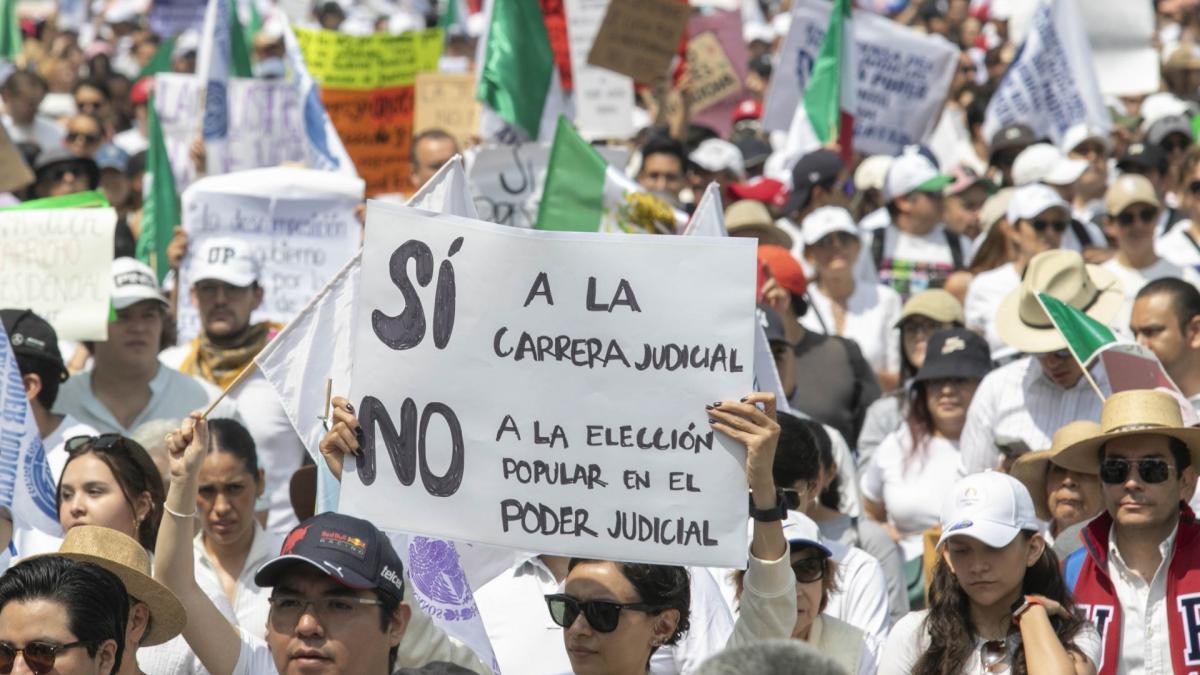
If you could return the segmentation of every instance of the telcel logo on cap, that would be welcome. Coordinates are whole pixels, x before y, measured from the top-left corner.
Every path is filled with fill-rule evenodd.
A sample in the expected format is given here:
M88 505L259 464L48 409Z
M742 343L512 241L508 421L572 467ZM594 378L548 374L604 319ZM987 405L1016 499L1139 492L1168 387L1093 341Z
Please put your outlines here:
M381 577L395 585L399 589L403 589L403 582L400 576L396 572L386 565L381 572Z

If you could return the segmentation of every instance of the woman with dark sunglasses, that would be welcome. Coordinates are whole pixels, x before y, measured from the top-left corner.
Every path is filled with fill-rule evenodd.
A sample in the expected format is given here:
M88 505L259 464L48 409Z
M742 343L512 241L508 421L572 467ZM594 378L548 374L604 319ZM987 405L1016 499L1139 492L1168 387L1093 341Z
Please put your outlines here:
M880 675L943 675L997 673L1020 675L1092 675L1100 659L1101 639L1090 623L1078 616L1054 554L1039 533L1041 526L1028 490L1016 478L997 472L976 473L957 482L943 501L938 559L929 596L929 609L908 615L893 627L880 658Z

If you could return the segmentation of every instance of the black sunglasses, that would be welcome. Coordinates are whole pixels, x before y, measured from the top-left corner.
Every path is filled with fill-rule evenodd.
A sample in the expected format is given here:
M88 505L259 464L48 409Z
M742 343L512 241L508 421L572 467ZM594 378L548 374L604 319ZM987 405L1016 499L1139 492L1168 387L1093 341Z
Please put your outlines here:
M95 644L96 641L88 640L62 644L43 641L35 641L27 643L24 648L18 648L9 643L0 643L0 674L6 675L12 672L18 654L22 655L29 670L38 675L44 674L53 670L57 655L64 650Z
M1149 224L1156 222L1158 215L1158 209L1151 207L1147 207L1138 211L1130 211L1124 212L1116 216L1116 220L1120 226L1125 227L1132 226L1139 219L1142 223Z
M1116 458L1106 458L1101 462L1099 473L1100 480L1107 484L1120 484L1126 481L1130 474L1131 467L1136 464L1138 473L1143 483L1158 484L1168 480L1173 465L1160 458L1142 458L1134 461Z
M1039 233L1044 232L1047 228L1051 228L1056 232L1060 234L1065 232L1068 226L1068 222L1064 220L1037 219L1029 221L1034 230Z
M622 610L627 609L649 613L663 609L644 603L620 603L596 600L583 601L566 594L546 594L545 598L553 621L560 627L569 628L582 613L590 626L598 632L609 633L617 628Z
M72 437L65 442L64 447L70 457L80 453L94 450L105 451L119 451L129 453L135 447L143 452L146 452L136 441L115 433L107 433L97 436L88 436L84 435Z
M98 143L102 138L98 135L90 134L79 132L68 132L66 136L68 141L73 142L77 140L81 140L87 143Z
M823 578L825 569L825 558L820 556L798 560L790 565L798 583L809 583L821 580Z

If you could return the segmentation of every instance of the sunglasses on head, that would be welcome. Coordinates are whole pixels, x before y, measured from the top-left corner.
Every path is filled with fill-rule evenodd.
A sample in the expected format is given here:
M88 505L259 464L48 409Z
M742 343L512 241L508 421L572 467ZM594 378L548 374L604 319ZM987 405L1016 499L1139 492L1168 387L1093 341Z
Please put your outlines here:
M583 601L567 594L547 594L545 598L553 621L560 627L569 628L582 613L590 626L595 630L602 633L609 633L617 628L622 610L628 609L650 613L663 609L644 603L620 603L608 601L593 600Z
M76 436L66 440L64 447L68 454L72 456L79 453L93 450L106 451L116 450L128 453L133 446L141 448L136 442L119 434L113 433L108 433L97 436Z
M1147 207L1136 211L1128 210L1117 215L1115 219L1120 226L1125 227L1131 226L1138 220L1143 223L1148 224L1156 222L1158 215L1158 209L1151 207Z
M1161 458L1142 458L1134 461L1117 458L1106 458L1100 463L1099 476L1101 481L1107 484L1122 484L1128 479L1132 467L1136 465L1138 474L1142 482L1149 484L1158 484L1166 481L1170 476L1170 472L1174 465Z
M1047 219L1034 219L1029 221L1035 232L1042 233L1048 228L1052 228L1056 232L1060 234L1065 232L1068 226L1067 220Z
M23 648L18 648L9 643L0 643L0 674L6 675L12 672L18 653L23 657L29 670L38 675L44 674L53 670L58 653L66 650L91 645L97 642L88 640L62 644L44 641L35 641L27 643Z
M809 583L821 580L823 578L825 569L825 558L821 556L817 556L795 561L791 565L797 583Z

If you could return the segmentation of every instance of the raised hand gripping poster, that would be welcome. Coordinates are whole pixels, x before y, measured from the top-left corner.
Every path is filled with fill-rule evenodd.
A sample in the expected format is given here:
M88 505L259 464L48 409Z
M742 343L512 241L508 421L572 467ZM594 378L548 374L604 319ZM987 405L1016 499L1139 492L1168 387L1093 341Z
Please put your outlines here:
M343 476L340 509L388 529L544 553L657 563L743 567L748 556L745 447L708 427L705 405L746 395L752 388L755 252L752 240L528 231L370 201L355 322L351 397L363 430L361 456Z

